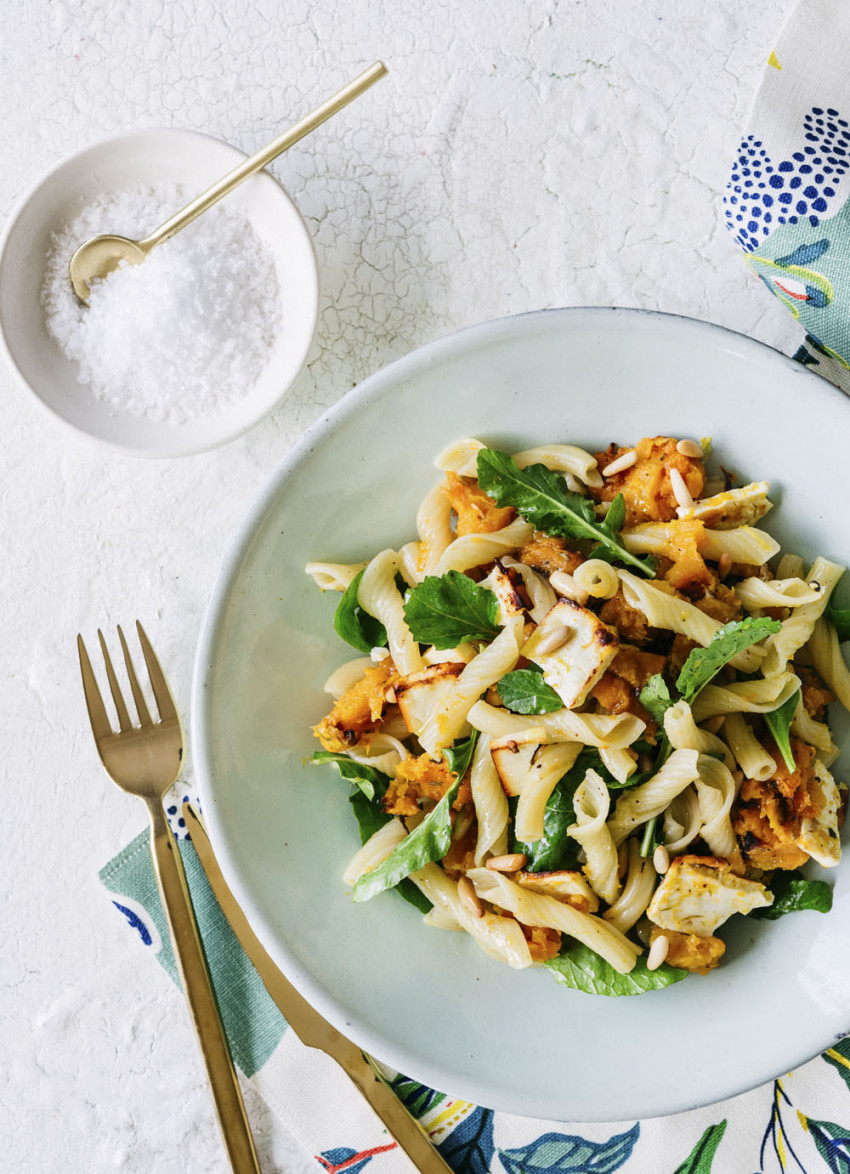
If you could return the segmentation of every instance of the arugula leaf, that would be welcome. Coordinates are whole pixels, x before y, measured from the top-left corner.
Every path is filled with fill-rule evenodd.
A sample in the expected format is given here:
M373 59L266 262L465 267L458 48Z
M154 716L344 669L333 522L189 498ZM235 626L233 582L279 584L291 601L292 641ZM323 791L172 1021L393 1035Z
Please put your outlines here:
M617 505L611 524L601 523L597 520L591 500L568 490L562 477L540 464L534 464L520 470L508 454L492 449L483 449L478 452L477 465L479 486L501 506L508 505L516 508L520 514L539 529L560 537L592 541L605 550L607 559L615 558L649 577L654 576L654 568L645 560L627 551L614 525L620 515L622 507Z
M654 853L656 849L662 842L662 829L659 827L657 815L649 819L644 826L642 837L639 850L641 856L645 858L651 857Z
M355 762L346 755L322 750L313 753L312 762L316 763L331 762L336 765L342 777L354 783L370 801L376 797L382 797L389 783L389 777L375 768Z
M790 729L799 701L799 690L797 690L779 707L775 710L764 714L765 721L789 771L794 772L797 768L790 742Z
M455 741L451 747L442 751L450 770L457 774L458 778L462 780L470 768L479 736L479 731L473 730L472 734L467 738Z
M828 604L826 611L826 617L832 623L836 630L839 642L843 643L850 640L850 609L840 609Z
M780 622L766 617L749 617L742 620L729 622L716 632L707 646L692 650L685 662L677 680L677 687L683 698L690 703L696 695L717 673L731 659L744 650L780 629Z
M648 711L659 726L663 731L664 725L664 717L666 710L674 704L667 685L663 677L659 674L654 674L647 682L640 692L639 697L640 704Z
M386 646L387 641L386 631L381 623L360 607L358 600L358 590L364 571L360 571L343 594L334 614L334 627L340 637L359 651L368 654L372 648Z
M393 818L382 809L379 802L369 799L359 790L354 790L348 798L358 822L361 844L365 844L372 835ZM405 879L398 884L395 891L408 902L425 915L432 909L431 903L412 881Z
M450 649L467 640L492 640L502 631L498 623L498 600L492 592L479 586L463 573L453 570L440 577L429 576L409 593L404 605L404 616L414 638L419 643L434 645L436 649Z
M769 887L774 894L774 901L772 905L754 910L750 915L762 919L775 920L788 913L796 911L809 910L825 913L831 911L833 900L833 892L829 884L822 880L807 879L798 870L787 872L778 872Z
M451 843L451 806L458 793L461 781L459 777L449 788L436 806L414 830L397 846L386 860L359 878L353 888L352 896L355 901L364 901L385 890L395 887L400 881L430 862L442 859L447 853Z
M572 941L562 947L558 956L549 959L544 963L556 980L566 986L591 994L613 997L637 995L656 989L660 989L685 978L688 970L673 967L665 963L652 972L647 969L645 953L638 957L632 971L625 975L620 974L608 962L582 943Z
M533 667L512 671L503 676L497 685L497 690L503 703L510 711L524 715L549 713L564 708L564 702L557 692L546 683L539 668Z

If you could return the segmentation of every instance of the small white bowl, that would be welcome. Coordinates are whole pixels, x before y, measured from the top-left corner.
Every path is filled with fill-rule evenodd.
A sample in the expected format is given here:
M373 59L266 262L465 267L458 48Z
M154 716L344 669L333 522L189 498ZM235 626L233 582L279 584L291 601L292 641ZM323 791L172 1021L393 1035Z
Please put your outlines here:
M66 358L47 331L41 295L52 234L74 219L84 207L102 195L148 184L173 183L183 185L187 201L246 158L232 146L193 131L155 128L135 131L86 149L57 166L26 195L11 219L0 247L0 331L11 361L24 383L49 410L79 432L122 452L144 457L173 457L207 450L238 437L272 410L292 385L304 365L315 334L318 309L318 268L309 232L295 205L270 174L263 172L248 180L226 198L227 205L242 211L274 256L282 304L282 325L267 364L257 382L242 398L222 410L178 424L157 423L119 411L95 397L88 386L78 382L76 364Z

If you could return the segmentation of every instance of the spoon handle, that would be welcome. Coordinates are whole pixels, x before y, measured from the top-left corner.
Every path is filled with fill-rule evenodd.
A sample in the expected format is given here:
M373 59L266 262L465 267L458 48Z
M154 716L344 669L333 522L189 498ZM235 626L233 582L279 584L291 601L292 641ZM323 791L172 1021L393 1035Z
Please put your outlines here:
M295 123L265 147L232 170L199 195L145 238L138 242L140 248L147 252L166 241L225 196L246 179L266 166L279 155L331 117L388 73L384 63L377 61L311 112Z

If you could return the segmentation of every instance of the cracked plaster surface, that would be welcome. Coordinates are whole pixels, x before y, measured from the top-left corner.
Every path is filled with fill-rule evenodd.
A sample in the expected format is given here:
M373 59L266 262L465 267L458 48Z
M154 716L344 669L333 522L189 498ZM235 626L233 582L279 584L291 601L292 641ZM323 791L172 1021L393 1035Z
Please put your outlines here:
M216 1173L226 1169L186 1016L165 975L134 948L96 880L96 870L141 827L141 813L100 775L90 743L74 659L74 635L142 616L186 708L199 619L230 536L283 453L304 428L368 373L430 339L481 320L553 305L634 305L710 319L790 351L798 335L788 316L747 269L719 218L725 173L768 53L793 0L680 6L664 0L504 0L423 6L407 0L350 0L349 4L226 0L58 0L46 6L11 0L0 9L0 79L5 155L15 162L0 174L0 213L5 219L23 192L60 158L90 142L136 126L171 125L204 130L251 151L377 56L389 64L390 78L272 166L306 218L316 244L323 287L319 334L306 369L282 406L246 437L216 452L172 463L130 461L95 449L65 431L24 396L5 363L0 370L1 495L3 528L0 709L5 735L6 836L0 864L5 935L0 960L0 1170ZM249 1091L264 1169L305 1172L318 1168Z

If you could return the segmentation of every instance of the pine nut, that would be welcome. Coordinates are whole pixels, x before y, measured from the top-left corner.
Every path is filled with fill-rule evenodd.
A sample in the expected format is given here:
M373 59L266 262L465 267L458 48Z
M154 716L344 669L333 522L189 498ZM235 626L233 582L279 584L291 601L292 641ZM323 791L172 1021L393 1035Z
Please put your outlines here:
M535 650L535 655L545 655L553 653L567 643L573 634L571 629L563 625L558 625L543 635L537 644Z
M602 469L602 477L608 477L613 476L630 468L636 463L638 458L635 450L631 450L623 454L615 459Z
M522 853L513 853L497 856L493 856L486 861L486 867L495 871L502 872L512 872L524 869L528 859L526 854Z
M462 876L457 884L457 890L458 898L468 911L478 918L483 917L484 913L484 908L475 891L471 882L468 877Z
M669 854L667 848L663 845L659 845L655 850L653 857L653 864L657 873L663 875L668 871L670 864Z
M588 593L579 586L573 575L563 571L555 571L550 576L550 584L558 594L582 605L587 601Z
M651 945L647 959L647 970L653 971L659 968L665 960L669 951L669 938L662 934L657 937Z
M676 448L677 452L682 455L691 458L702 460L704 457L704 451L702 447L698 442L688 439L683 439L678 441Z
M688 510L692 508L694 504L694 500L681 473L676 468L669 468L669 476L672 490L679 507L684 510Z
M395 704L397 700L396 692L394 688L390 688L385 691L384 698L385 702L390 705Z
M717 569L719 578L724 579L731 569L732 563L732 558L728 551L723 551L719 557Z

